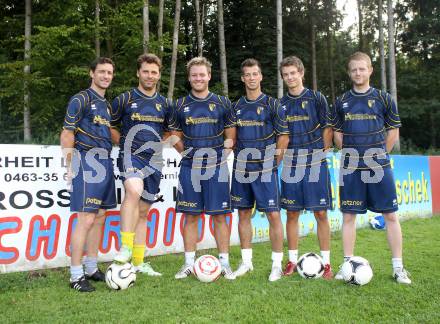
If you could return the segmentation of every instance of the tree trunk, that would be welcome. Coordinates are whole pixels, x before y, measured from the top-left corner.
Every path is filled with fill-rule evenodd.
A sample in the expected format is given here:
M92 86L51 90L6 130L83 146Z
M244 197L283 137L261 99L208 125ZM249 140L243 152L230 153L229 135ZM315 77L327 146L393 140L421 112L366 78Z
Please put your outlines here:
M172 54L170 73L170 76L168 92L168 98L171 100L173 96L175 81L175 77L177 61L178 47L178 42L179 30L180 20L181 4L181 0L176 0L175 10L174 27L173 35Z
M31 140L31 130L30 97L30 93L28 81L30 77L30 73L31 69L29 61L31 57L31 43L30 39L31 35L32 4L31 0L26 0L25 5L25 33L24 56L25 65L24 68L24 107L23 112L24 140L27 141Z
M149 39L149 0L144 0L143 11L143 49L144 53L148 53Z
M226 97L228 94L228 85L227 72L226 53L225 44L224 29L223 6L223 0L217 0L217 6L218 28L219 47L220 55L220 64L221 80L223 87L223 93Z
M331 97L331 101L333 105L335 102L336 97L335 90L334 72L333 65L333 43L331 27L332 23L332 11L333 13L332 7L333 5L331 0L327 0L326 3L327 24L326 28L327 28L326 32L327 52L327 58L329 70L330 81Z
M277 7L276 11L277 17L277 67L279 67L283 57L283 38L282 17L282 0L277 0L276 3ZM283 95L283 81L281 76L279 72L276 73L277 77L277 90L278 98L281 98Z
M357 2L358 6L358 17L359 21L358 25L359 41L359 51L363 51L362 52L366 49L364 49L363 28L363 23L362 4L362 0L358 0Z
M388 27L388 54L389 56L388 61L389 81L390 91L391 95L395 101L396 105L398 104L397 97L396 72L396 68L394 40L394 21L393 16L394 14L392 0L387 0ZM399 152L400 150L400 140L398 139L395 146L395 150Z
M317 82L317 77L316 56L316 30L314 14L314 0L310 0L309 3L309 12L310 34L311 55L312 85L312 89L316 91L318 87Z
M203 21L201 15L200 0L194 0L196 15L196 24L197 26L196 30L197 34L197 42L198 56L203 56Z
M383 21L382 17L383 11L383 2L382 0L378 0L378 19L379 39L379 43L380 65L381 87L383 91L387 90L386 67L385 61L384 40Z
M100 57L100 5L99 0L95 0L95 55L97 58Z
M158 23L158 38L160 45L160 51L159 55L161 59L163 56L163 24L164 6L164 0L159 0L159 4Z

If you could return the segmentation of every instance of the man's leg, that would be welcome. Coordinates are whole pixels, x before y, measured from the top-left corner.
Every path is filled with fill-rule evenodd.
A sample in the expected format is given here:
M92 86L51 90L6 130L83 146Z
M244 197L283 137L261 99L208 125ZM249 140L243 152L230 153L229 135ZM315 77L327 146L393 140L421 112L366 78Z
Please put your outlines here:
M222 273L225 278L229 280L234 280L236 277L231 268L229 262L229 254L230 236L230 232L226 221L226 217L225 213L220 215L212 215L214 222L214 236L216 241L217 247L219 254L219 258L222 268Z
M328 219L326 210L319 211L314 211L314 215L317 222L317 234L319 242L321 254L325 266L325 270L323 276L325 279L329 279L333 278L333 275L330 264L330 225Z
M82 262L82 258L88 234L93 225L96 215L95 213L79 212L76 226L72 234L71 251L71 269L70 267L71 275L70 281L71 283L71 288L76 289L83 292L90 292L95 290L88 282L84 277Z
M93 224L88 233L86 241L87 249L87 256L84 261L85 270L87 279L91 279L95 281L104 281L105 277L103 273L98 269L97 264L98 252L102 237L104 222L105 224L105 210L100 208L94 220Z
M356 214L350 213L345 213L344 211L343 215L342 234L343 248L344 258L344 262L349 260L353 256L356 238ZM335 275L335 279L342 280L343 278L341 270Z
M153 270L149 263L144 263L144 258L146 246L146 231L147 233L146 223L148 219L149 210L152 205L142 200L139 200L139 216L135 231L132 262L138 272L145 273L151 276L160 276L161 274Z
M383 213L386 223L387 235L388 243L391 250L392 256L393 275L395 279L398 283L410 284L412 279L409 279L408 274L404 268L403 264L402 255L402 235L400 223L398 217L395 212L390 213Z
M185 263L175 276L176 279L182 279L188 277L193 271L193 265L194 267L196 249L198 232L198 225L199 215L186 214L185 216L181 216L186 218L185 223L183 230L183 235L185 255Z
M288 243L288 254L289 260L284 271L284 275L292 275L296 270L296 266L298 259L298 239L299 235L298 232L299 228L298 227L298 223L300 212L298 211L287 211L286 232L287 239Z
M274 211L266 213L267 215L270 227L270 231L269 231L272 249L272 269L271 273L269 277L269 281L275 281L281 278L282 274L283 245L283 228L279 211Z
M252 257L252 235L253 235L251 219L252 217L252 209L239 209L238 212L239 218L238 229L240 241L242 260L238 268L234 273L236 277L241 276L248 272L253 270Z
M115 262L125 263L130 261L132 257L134 237L135 235L135 230L139 217L139 206L140 196L142 195L143 187L143 180L140 178L129 178L124 181L125 196L120 209L121 217L121 238L122 244L120 252L115 257Z

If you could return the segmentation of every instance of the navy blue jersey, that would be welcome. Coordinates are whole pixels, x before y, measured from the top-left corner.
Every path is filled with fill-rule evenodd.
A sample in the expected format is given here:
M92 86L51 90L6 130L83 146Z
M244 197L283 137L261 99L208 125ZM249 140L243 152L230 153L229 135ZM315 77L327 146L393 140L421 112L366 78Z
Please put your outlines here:
M136 126L141 126L138 131L134 132L133 141L131 145L131 151L134 152L147 142L160 142L163 136L164 131L166 131L169 123L169 120L172 109L170 101L158 93L156 93L151 97L145 95L139 90L135 88L123 93L114 99L112 103L111 114L111 125L114 126L121 124L121 131L120 148L123 152L125 142L130 131ZM152 148L139 153L142 155L153 154L155 149Z
M216 154L216 159L209 160L210 162L219 163L222 156L222 152L224 145L224 138L223 136L225 128L235 127L235 117L233 113L230 100L227 98L210 92L207 97L203 99L197 98L190 94L177 100L169 126L170 130L181 131L183 134L183 141L184 147L187 152L183 158L182 163L190 163L197 149L211 148L215 150Z
M305 162L309 166L312 162L312 153L316 150L321 150L324 148L323 129L331 126L331 114L325 97L319 92L305 88L299 96L294 96L288 93L281 100L281 105L286 111L285 113L290 135L288 149L290 150L286 154L286 158L292 159L293 166L297 164L297 159L299 155L307 155Z
M233 111L236 117L237 131L237 137L235 153L235 160L237 161L238 156L243 149L253 148L258 150L260 154L260 158L253 158L250 154L247 158L246 171L254 171L263 170L263 165L265 160L272 159L273 162L270 168L276 167L276 162L274 158L274 152L277 136L281 134L289 134L288 128L285 116L285 111L281 106L278 100L264 94L262 94L255 100L250 100L245 97L241 97L234 105Z
M93 148L102 148L110 151L112 148L110 128L110 104L106 99L90 88L89 88L75 95L70 99L65 117L63 128L75 131L75 148L81 151L86 151Z
M393 128L401 127L401 123L396 104L388 93L382 91L371 87L366 93L357 93L353 90L348 91L338 98L335 106L333 120L333 126L334 130L343 133L343 148L357 150L359 157L357 168L368 168L363 159L370 158L384 167L390 165L388 153L386 153L386 131ZM370 154L369 149L378 149L383 153L374 154ZM348 166L348 156L344 160L344 166Z

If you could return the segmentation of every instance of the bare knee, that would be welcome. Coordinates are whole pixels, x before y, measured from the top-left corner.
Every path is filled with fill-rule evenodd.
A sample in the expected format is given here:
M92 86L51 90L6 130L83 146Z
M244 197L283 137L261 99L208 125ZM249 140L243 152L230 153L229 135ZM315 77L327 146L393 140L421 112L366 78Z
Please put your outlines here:
M277 210L276 212L268 212L267 215L269 222L272 225L276 225L281 224L281 221L280 214Z
M399 220L396 214L397 213L384 213L383 215L386 222L387 223L399 223Z
M325 210L321 210L319 211L315 211L314 214L315 218L318 223L322 222L326 222L327 220L327 211Z
M296 212L291 211L288 211L287 214L287 221L289 222L293 222L298 223L299 218L299 214L301 213L294 211Z
M87 231L90 230L94 223L96 219L97 214L93 213L79 213L78 216L78 222L77 226Z

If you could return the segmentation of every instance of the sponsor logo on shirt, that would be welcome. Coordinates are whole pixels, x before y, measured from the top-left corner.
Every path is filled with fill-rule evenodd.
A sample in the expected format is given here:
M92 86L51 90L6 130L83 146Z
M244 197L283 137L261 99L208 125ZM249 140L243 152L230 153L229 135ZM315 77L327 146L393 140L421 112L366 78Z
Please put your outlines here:
M184 112L189 112L189 107L185 107L184 110Z
M97 109L95 104L93 102L91 105L91 109L94 110L96 110Z
M135 101L133 104L132 102L131 108L134 109L138 108L137 104Z

